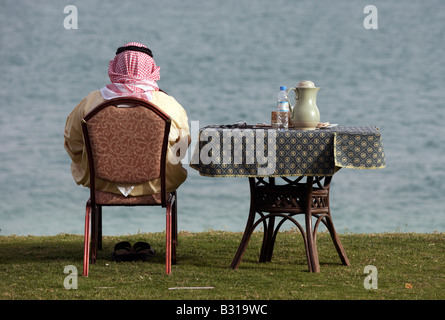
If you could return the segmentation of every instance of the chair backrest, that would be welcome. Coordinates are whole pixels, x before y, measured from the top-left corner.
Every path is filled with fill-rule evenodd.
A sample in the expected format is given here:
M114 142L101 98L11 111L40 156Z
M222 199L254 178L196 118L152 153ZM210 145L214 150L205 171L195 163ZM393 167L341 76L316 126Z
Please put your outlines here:
M161 178L162 202L165 203L165 167L169 133L171 122L170 117L154 105L144 100L127 97L108 100L91 110L82 120L83 135L88 154L90 177L90 189L95 190L95 178L123 185L136 185Z

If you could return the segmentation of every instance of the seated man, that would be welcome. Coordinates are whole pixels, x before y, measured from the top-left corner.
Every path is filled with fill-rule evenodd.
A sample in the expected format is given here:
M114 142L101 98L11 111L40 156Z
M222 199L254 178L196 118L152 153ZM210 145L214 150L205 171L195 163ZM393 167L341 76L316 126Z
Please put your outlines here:
M169 137L169 148L167 152L167 159L175 160L166 162L166 191L171 192L175 190L186 180L187 172L182 166L178 158L178 148L176 144L187 147L190 142L190 137L187 114L183 107L172 97L160 90L156 82L160 79L160 68L156 65L151 52L146 46L136 42L131 42L118 49L115 58L109 62L108 73L111 83L101 89L89 93L76 107L67 118L64 134L64 147L72 160L71 169L74 180L78 184L89 188L90 182L87 152L84 144L81 125L81 119L93 108L106 100L119 97L134 97L147 100L158 107L171 117L172 121ZM160 193L160 179L135 186L131 191L130 196L136 196ZM115 184L100 180L95 183L98 190L120 194L122 193Z

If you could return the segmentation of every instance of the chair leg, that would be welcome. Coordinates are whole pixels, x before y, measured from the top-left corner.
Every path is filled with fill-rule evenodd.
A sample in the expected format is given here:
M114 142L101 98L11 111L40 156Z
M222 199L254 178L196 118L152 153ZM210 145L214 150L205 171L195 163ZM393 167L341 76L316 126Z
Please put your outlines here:
M97 241L98 249L101 250L102 250L102 206L98 206L97 212L98 218L97 216L98 221L97 223L98 229L98 237Z
M177 200L178 202L176 191L174 192L175 200L172 205L172 241L171 256L172 264L175 265L177 260L176 257L176 250L178 241L177 220Z
M99 223L98 218L99 220L98 214L99 210L97 206L91 206L91 217L90 221L91 225L90 248L90 262L91 264L95 264L97 259L98 239L99 230L98 223Z
M88 277L89 265L90 240L90 228L91 210L91 206L87 203L85 216L85 220L84 241L84 251L83 272L83 276Z
M170 195L170 197L167 203L166 214L166 268L165 270L166 274L171 274L171 263L172 251L171 253L172 245L172 203L175 199L174 195Z
M165 273L167 274L171 274L171 214L168 209L166 215L166 266Z

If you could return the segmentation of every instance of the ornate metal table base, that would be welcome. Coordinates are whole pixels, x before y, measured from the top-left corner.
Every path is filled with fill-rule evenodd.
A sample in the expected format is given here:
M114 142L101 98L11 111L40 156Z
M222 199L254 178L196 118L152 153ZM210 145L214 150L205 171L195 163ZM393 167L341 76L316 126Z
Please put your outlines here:
M251 197L251 202L249 216L241 242L231 266L234 270L238 268L251 236L256 227L263 222L264 233L259 262L271 261L275 240L278 232L283 223L288 220L292 221L298 228L303 236L308 264L309 272L320 272L316 243L316 234L320 221L326 226L330 234L343 265L351 265L335 230L331 215L329 204L329 192L332 176L320 177L313 177L307 176L305 182L301 182L304 177L300 177L295 180L282 177L286 184L282 185L277 185L274 178L269 178L269 183L262 178L249 178ZM300 214L305 214L305 230L293 216ZM275 226L275 218L282 218L276 227ZM316 218L315 223L311 223L314 216ZM260 217L255 221L257 212Z

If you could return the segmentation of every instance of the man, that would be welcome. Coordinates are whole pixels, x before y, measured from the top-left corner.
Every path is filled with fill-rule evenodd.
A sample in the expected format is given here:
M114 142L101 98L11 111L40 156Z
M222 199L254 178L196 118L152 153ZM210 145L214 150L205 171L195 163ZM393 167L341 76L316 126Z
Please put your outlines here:
M170 116L172 120L169 138L169 146L167 158L175 161L166 161L166 182L167 192L171 192L177 189L185 180L187 176L187 172L178 160L177 143L187 147L190 142L190 137L187 114L183 107L173 98L159 89L157 82L160 78L160 68L156 65L151 52L146 46L136 42L130 42L117 50L115 58L110 61L108 72L111 83L101 89L89 93L76 107L67 118L64 134L65 141L64 146L72 161L71 169L74 180L78 184L89 188L90 182L87 153L82 134L81 119L94 107L107 100L119 97L134 97L147 100L158 107ZM129 194L127 190L123 193L120 188L114 184L106 181L96 181L96 188L103 191L132 196L148 195L160 192L160 178L153 181L135 186Z

